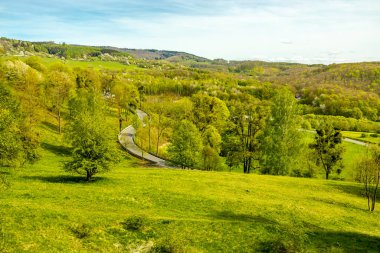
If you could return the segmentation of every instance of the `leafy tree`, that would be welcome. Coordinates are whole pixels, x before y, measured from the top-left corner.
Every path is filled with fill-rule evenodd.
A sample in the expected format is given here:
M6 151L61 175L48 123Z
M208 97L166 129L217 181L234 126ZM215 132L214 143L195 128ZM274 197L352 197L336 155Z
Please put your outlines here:
M19 126L21 122L21 115L20 111L19 104L3 83L0 83L0 164L5 165L16 165L20 163L22 158L22 145L20 137L20 131Z
M74 70L76 75L75 79L77 87L78 88L85 88L89 90L98 91L100 91L101 87L101 80L98 72L94 70L87 68L88 69L76 68Z
M339 173L342 168L342 164L341 164L343 149L340 145L342 141L342 135L339 131L334 129L330 123L324 123L320 128L316 130L315 142L308 147L314 150L317 158L317 165L320 163L325 171L326 179L328 179L331 172L337 167Z
M65 168L67 171L74 172L85 175L88 182L96 173L103 172L110 170L110 165L117 161L118 155L117 149L108 134L109 129L104 121L105 117L105 106L103 100L100 96L93 92L81 89L77 96L70 101L70 107L72 119L68 127L67 138L70 143L73 147L72 156L72 161L65 163Z
M39 146L38 134L30 126L30 122L25 119L25 115L21 110L20 105L13 93L10 92L3 83L0 83L0 163L3 164L13 166L19 166L26 162L33 162L39 158L37 150Z
M172 126L172 121L171 117L173 114L173 103L165 101L158 101L154 103L146 103L144 106L144 110L146 110L150 117L150 119L148 126L152 126L156 131L156 137L155 142L156 140L155 154L158 155L160 142L162 138L168 131Z
M215 127L211 126L208 126L203 134L203 149L202 153L203 163L203 169L210 171L213 170L217 170L219 166L220 167L222 166L222 162L221 158L219 154L221 150L221 144L222 140L220 135L218 131Z
M58 121L58 130L61 134L61 122L62 114L61 116L62 109L64 105L68 100L70 96L71 92L74 88L74 81L72 77L69 73L65 72L59 71L54 70L49 73L46 80L45 85L45 95L49 109L54 113Z
M197 94L192 96L193 106L194 104L193 111L193 120L199 130L203 133L208 125L214 126L219 132L223 131L226 125L226 119L228 119L230 113L226 105L223 101L218 98L209 96L204 94Z
M297 102L292 92L286 89L280 89L273 98L270 115L267 119L262 141L263 141L262 149L263 153L262 159L263 169L263 173L266 173L276 175L287 175L297 162L303 141L303 133L298 129L300 128L297 116L300 112Z
M373 146L369 151L366 156L359 161L356 167L356 180L364 185L365 194L367 199L368 210L372 212L375 210L375 206L380 180L380 151L379 147Z
M226 158L225 164L229 167L229 168L231 172L233 168L236 168L240 166L242 160L241 157L242 146L241 145L239 136L232 130L225 131L222 137L222 146L221 155Z
M238 155L240 161L243 163L243 169L244 173L250 173L250 172L254 165L254 161L259 161L261 144L259 137L262 135L265 126L268 113L268 109L266 105L258 100L250 96L243 99L243 101L234 101L231 107L231 120L233 124L233 129L239 141L239 148L233 151L238 153L234 155L230 154L227 159L236 159Z
M41 60L42 59L36 56L31 56L25 60L25 63L31 67L32 68L42 73L46 71L46 67L42 64Z
M139 101L139 93L137 89L134 85L129 84L120 80L115 80L112 85L111 91L113 96L112 98L113 100L113 104L117 107L118 111L119 123L119 127L120 133L122 130L122 123L124 118L126 119L129 114L131 109L135 109L138 107Z
M168 154L170 159L173 163L182 167L183 169L188 168L193 168L198 166L200 162L201 155L202 149L202 140L199 131L194 124L187 120L182 120L175 128L171 137L171 142L168 148Z

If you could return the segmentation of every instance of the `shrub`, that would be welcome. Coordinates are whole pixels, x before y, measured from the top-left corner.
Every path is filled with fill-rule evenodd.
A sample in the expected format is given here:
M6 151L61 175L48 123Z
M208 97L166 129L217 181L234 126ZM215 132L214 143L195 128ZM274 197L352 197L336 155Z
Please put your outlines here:
M186 249L185 249L183 241L173 238L162 238L164 239L159 239L152 248L151 247L150 253L175 253L190 252Z
M375 133L369 135L372 137L373 137L377 138L379 135Z
M126 230L135 231L141 230L144 226L146 222L146 218L142 216L134 215L135 216L131 216L125 220L122 224L123 224L123 226Z
M364 138L368 137L368 135L364 133L362 133L360 137L360 138Z
M82 239L90 236L92 232L92 228L89 225L85 224L81 224L83 225L79 225L73 228L71 228L71 230L78 239Z

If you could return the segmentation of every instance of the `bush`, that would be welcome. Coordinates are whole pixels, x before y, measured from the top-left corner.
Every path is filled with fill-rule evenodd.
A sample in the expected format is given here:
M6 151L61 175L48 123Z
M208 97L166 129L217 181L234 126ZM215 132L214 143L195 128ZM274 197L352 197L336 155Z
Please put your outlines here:
M259 252L268 253L283 253L294 252L298 252L297 248L295 248L293 244L284 241L279 239L279 240L273 239L275 240L270 240L263 242L260 243L258 248Z
M81 225L79 227L79 225L73 228L71 228L71 230L78 239L83 239L90 236L92 232L92 228L88 225L87 224L83 224Z
M362 133L360 137L360 138L364 138L368 137L368 135L364 133Z
M302 177L303 175L301 170L299 169L295 169L291 171L291 176L294 177Z
M177 239L171 238L162 238L164 239L159 239L151 249L150 252L153 253L176 253L189 252L189 250L187 249L185 249L183 241Z
M369 135L372 137L373 137L377 138L379 135L375 133Z
M146 218L142 216L135 215L128 218L122 223L124 228L127 230L133 231L137 231L142 229L144 226L146 222Z

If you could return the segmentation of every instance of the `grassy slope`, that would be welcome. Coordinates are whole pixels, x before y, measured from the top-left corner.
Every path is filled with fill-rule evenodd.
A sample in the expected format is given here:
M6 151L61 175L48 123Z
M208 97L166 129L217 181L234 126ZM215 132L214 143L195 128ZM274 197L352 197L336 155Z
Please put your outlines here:
M246 252L267 248L273 248L273 242L278 245L280 241L292 249L306 248L311 252L329 251L340 252L380 252L380 213L369 214L366 210L366 200L360 196L361 187L354 183L283 177L264 176L235 173L168 170L145 167L137 161L127 157L108 174L100 175L94 183L84 183L82 179L62 171L61 161L66 159L67 150L62 143L61 137L55 134L50 125L44 125L42 132L44 140L42 147L43 158L37 164L13 172L8 176L12 186L6 192L0 192L0 249L11 252L108 252L112 251L119 252L132 249L151 241L158 241L168 237L169 244L179 247L185 247L184 251L227 252ZM124 229L122 222L132 215L141 215L145 217L145 227L140 231L131 231ZM81 239L81 234L89 234Z
M92 60L85 61L71 60L65 60L65 63L72 67L88 68L99 69L121 70L128 69L133 69L137 67L133 65L127 65L117 62L110 61ZM52 64L56 62L63 61L56 58L41 58L44 64L48 65Z

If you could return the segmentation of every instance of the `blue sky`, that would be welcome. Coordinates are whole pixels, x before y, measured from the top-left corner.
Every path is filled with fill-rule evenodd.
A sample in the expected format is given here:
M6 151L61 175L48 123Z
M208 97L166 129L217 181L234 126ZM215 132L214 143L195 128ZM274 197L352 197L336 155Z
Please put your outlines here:
M250 0L157 0L153 1L141 0L19 0L1 0L0 5L0 36L35 41L45 40L75 44L98 45L106 45L131 48L148 48L184 51L212 59L221 58L232 60L248 60L287 61L309 63L321 63L369 61L380 61L380 0Z

